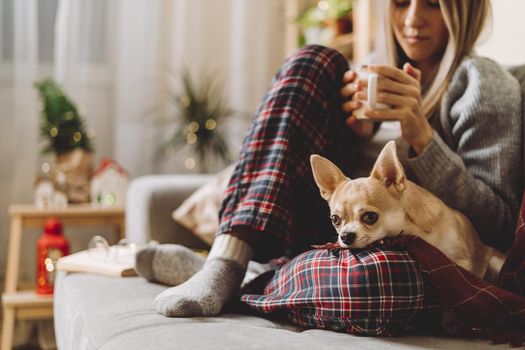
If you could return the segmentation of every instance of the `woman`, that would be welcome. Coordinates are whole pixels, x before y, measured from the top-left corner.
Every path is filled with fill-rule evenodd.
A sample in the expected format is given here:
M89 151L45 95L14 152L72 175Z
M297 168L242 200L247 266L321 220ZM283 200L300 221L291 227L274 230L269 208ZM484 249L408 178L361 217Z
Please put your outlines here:
M378 152L389 139L397 138L399 152L410 178L435 194L450 206L466 214L473 223L485 243L503 250L510 245L520 198L521 156L522 135L519 85L505 70L492 61L473 56L473 47L482 29L489 11L489 0L391 0L387 23L389 64L369 66L370 70L379 73L378 101L393 106L388 110L369 110L365 114L373 120L396 120L382 124L374 135L368 122L358 121L351 113L362 105L358 100L365 97L363 81L358 80L343 57L334 50L318 46L309 46L298 51L284 63L259 108L242 148L239 162L231 179L220 214L220 228L210 253L202 269L181 285L167 289L155 299L156 311L166 316L217 315L239 287L250 258L263 261L283 255L294 256L316 243L324 243L334 237L327 207L320 197L309 167L309 157L313 152L327 157L353 176L369 173ZM202 267L202 260L190 258L195 268L186 270L188 276ZM165 259L177 259L177 253L164 251ZM150 266L151 259L143 260L142 264ZM162 272L154 276L162 283Z

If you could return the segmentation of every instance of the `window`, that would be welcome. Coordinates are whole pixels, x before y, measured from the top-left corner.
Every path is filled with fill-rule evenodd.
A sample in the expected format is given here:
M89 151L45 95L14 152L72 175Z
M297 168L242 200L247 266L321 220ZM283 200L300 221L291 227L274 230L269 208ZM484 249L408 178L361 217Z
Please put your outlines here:
M58 5L58 0L41 0L34 2L37 6L37 24L38 46L38 60L42 63L51 63L53 59L53 54L55 42L54 32L54 28L56 16L56 12ZM1 0L1 50L1 57L3 62L12 62L14 58L15 42L15 0Z
M55 36L55 24L60 0L37 0L27 5L23 3L17 3L18 0L0 0L0 79L10 79L9 73L16 55L23 55L26 49L35 49L40 71L48 75L52 73L55 48L57 38ZM100 72L102 77L107 69L110 57L110 38L109 21L113 12L111 2L103 0L85 0L81 1L70 1L68 7L67 50L68 60L75 65L86 64L85 68L91 71ZM33 43L17 42L17 36L23 37L25 33L17 33L16 30L30 30L35 28L36 42L34 48L25 46ZM27 23L17 23L18 20L26 22L30 20L24 17L30 17L30 13L17 14L16 11L31 11L33 3L36 19L35 27ZM97 81L101 78L92 77ZM22 45L18 48L15 44ZM20 50L19 54L14 50Z

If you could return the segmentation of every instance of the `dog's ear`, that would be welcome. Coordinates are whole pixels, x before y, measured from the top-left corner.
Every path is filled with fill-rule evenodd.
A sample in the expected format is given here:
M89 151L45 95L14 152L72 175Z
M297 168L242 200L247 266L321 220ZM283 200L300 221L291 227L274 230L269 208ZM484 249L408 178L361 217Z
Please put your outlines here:
M319 155L313 154L310 158L311 165L313 174L315 181L320 189L321 197L328 201L339 184L348 179L341 171L337 166L327 159Z
M397 154L395 141L389 141L382 150L372 169L370 176L379 180L388 188L393 184L398 191L401 192L405 189L405 183L406 177L402 166L398 158Z

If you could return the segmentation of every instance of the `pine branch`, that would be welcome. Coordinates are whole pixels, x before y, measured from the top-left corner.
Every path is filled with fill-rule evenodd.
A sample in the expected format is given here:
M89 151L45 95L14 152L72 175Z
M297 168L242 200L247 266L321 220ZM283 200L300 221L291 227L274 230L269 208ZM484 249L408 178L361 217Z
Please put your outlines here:
M60 86L50 79L45 79L34 83L35 88L37 89L42 103L40 123L40 136L48 141L47 145L43 148L43 153L52 152L59 154L64 153L76 148L81 148L90 151L93 149L91 140L87 134L85 124L76 107L73 103L63 92Z

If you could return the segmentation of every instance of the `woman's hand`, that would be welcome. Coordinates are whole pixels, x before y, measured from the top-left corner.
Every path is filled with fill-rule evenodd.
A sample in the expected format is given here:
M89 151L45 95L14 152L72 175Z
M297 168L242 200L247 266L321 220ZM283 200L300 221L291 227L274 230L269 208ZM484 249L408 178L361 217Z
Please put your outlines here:
M351 127L355 134L361 138L368 138L372 136L373 132L373 123L371 122L358 120L353 114L353 111L362 107L362 102L356 99L356 92L363 90L363 83L358 79L355 71L349 70L343 75L343 87L340 92L345 102L343 103L342 108L345 113L347 113L346 124Z
M403 67L403 70L393 67L384 65L379 65L369 66L369 70L378 74L377 101L392 106L390 109L376 110L368 110L363 113L371 119L384 120L399 120L403 138L419 155L430 142L433 136L433 130L423 112L420 83L421 77L421 72L410 64L406 63ZM367 99L366 91L359 91L354 95L359 99Z

